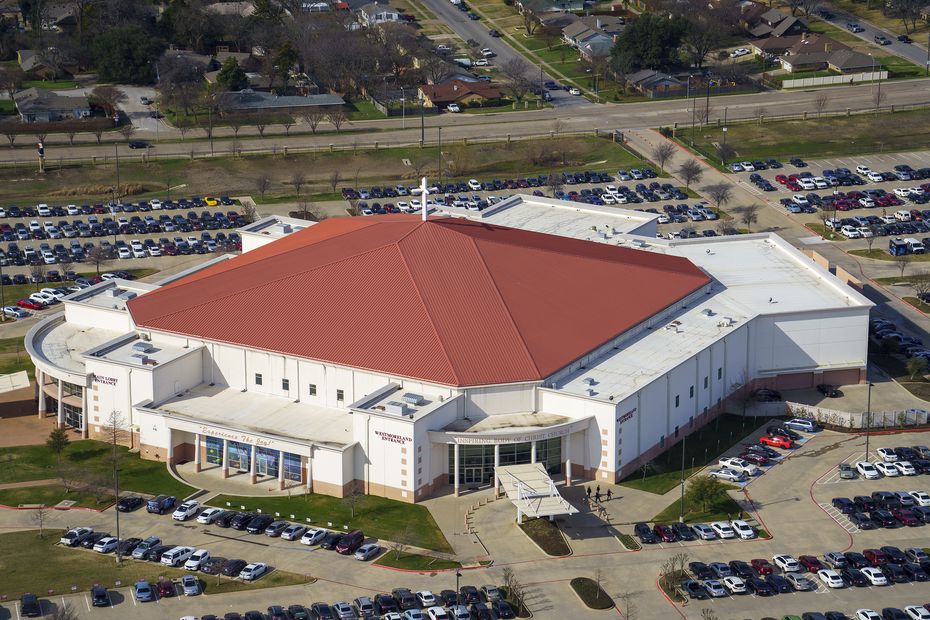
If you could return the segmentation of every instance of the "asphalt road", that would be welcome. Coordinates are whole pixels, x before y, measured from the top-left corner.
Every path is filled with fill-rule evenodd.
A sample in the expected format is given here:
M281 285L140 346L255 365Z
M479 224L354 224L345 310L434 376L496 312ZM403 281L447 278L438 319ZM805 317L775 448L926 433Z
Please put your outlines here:
M829 10L834 14L833 18L827 21L840 28L847 30L847 23L858 23L864 31L854 34L858 37L870 43L875 43L875 35L883 35L893 42L889 45L880 47L887 53L901 56L920 66L926 66L928 60L926 48L913 43L902 43L897 40L897 34L881 29L873 24L849 13L830 6Z

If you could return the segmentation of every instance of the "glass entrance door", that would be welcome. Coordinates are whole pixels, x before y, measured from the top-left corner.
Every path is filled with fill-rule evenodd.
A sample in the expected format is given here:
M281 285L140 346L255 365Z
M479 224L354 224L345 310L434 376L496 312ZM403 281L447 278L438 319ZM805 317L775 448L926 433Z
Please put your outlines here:
M266 450L259 448L256 453L256 470L259 475L275 477L278 475L278 456L277 451Z
M464 484L480 484L484 483L482 473L484 468L476 467L466 467L464 470Z

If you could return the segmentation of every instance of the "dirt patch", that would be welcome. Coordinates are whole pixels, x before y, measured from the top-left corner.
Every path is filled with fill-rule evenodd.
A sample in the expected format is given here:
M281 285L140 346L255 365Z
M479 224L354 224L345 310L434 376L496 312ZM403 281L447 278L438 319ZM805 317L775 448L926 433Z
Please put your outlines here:
M52 196L91 196L104 195L112 192L116 184L103 185L96 184L92 185L80 185L67 187L47 192ZM139 183L120 184L120 194L124 196L129 195L137 195L149 192L153 189Z

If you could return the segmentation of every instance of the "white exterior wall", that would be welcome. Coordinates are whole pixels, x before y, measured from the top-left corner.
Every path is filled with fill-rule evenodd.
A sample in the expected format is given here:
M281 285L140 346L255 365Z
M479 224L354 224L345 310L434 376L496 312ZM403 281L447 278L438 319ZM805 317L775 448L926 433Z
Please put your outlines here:
M134 324L128 312L116 309L99 307L78 303L72 303L65 301L64 306L66 320L69 324L103 328L110 330L128 332L134 330Z
M153 383L153 398L154 402L160 402L184 391L195 387L203 383L203 357L204 349L199 346L186 355L167 363L156 366L152 369ZM133 404L141 402L137 400Z
M467 408L469 416L478 419L491 415L532 412L536 410L536 383L532 384L518 384L471 388L466 388Z
M312 469L314 482L321 482L340 487L349 482L352 471L352 448L346 450L348 462L344 462L343 451L318 448L314 450Z
M159 460L165 461L167 455L167 449L169 442L169 438L171 434L163 416L152 414L139 410L134 410L134 417L141 430L140 435L141 450L143 458L154 459L157 453Z
M152 399L154 383L151 368L135 368L98 359L86 359L86 371L93 374L88 401L90 407L88 422L95 432L113 411L119 412L129 425L137 424L133 408L134 404Z

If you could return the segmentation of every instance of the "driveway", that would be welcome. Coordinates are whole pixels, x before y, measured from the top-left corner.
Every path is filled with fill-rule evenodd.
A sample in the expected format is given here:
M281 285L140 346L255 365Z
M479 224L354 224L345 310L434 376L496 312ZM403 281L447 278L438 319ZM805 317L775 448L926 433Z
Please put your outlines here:
M141 97L146 97L150 100L154 100L157 95L156 90L152 87L134 86L118 86L127 96L126 101L119 105L120 110L129 117L137 131L155 133L157 140L158 132L165 132L166 137L169 133L175 133L174 129L165 124L163 120L152 118L149 113L156 108L141 103Z

